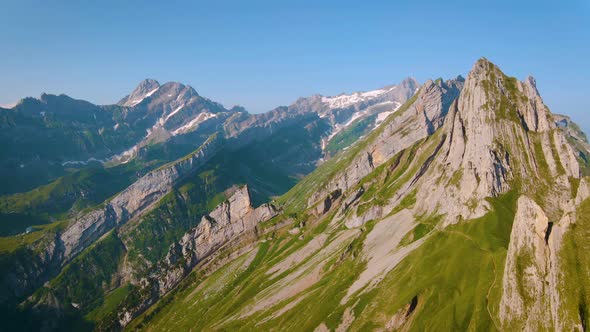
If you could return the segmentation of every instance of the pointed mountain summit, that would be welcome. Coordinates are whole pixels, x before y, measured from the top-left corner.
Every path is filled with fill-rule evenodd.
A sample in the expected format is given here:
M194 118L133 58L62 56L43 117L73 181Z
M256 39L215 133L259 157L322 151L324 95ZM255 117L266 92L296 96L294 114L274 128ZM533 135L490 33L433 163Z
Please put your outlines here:
M131 94L126 96L117 103L118 105L125 106L134 106L141 102L145 98L150 96L157 91L160 86L159 82L153 79L146 79L141 81Z

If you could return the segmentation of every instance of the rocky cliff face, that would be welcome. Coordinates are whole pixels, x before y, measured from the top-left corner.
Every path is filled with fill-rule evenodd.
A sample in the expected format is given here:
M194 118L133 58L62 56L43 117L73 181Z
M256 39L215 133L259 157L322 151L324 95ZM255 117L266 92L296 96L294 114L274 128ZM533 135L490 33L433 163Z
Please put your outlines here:
M123 224L143 213L171 190L173 185L184 177L193 173L210 158L214 155L219 147L220 142L217 137L211 137L202 147L186 158L162 167L147 174L110 200L104 203L101 208L82 215L70 222L66 229L55 234L54 238L48 239L37 245L40 252L32 256L32 263L14 261L15 269L5 282L4 286L16 295L22 296L58 273L62 267L74 257L115 227ZM31 259L31 257L25 257L22 259Z
M119 314L121 326L125 326L131 319L144 310L155 301L175 287L195 266L211 255L233 245L238 245L246 239L248 235L256 239L256 228L259 223L266 221L277 215L278 211L271 205L266 204L253 209L247 185L241 187L232 189L230 197L207 215L203 216L198 226L190 230L177 242L172 244L166 257L149 276L141 281L142 294L149 294L137 306L124 308Z
M573 308L564 310L563 277L564 265L559 257L564 235L576 219L576 210L581 202L590 196L587 187L587 182L584 178L580 184L575 199L568 200L566 209L560 220L555 221L549 219L541 207L531 199L523 195L518 200L516 213L510 237L510 244L508 250L502 282L502 296L500 306L499 316L506 329L516 329L528 331L543 330L550 327L558 331L575 330L583 330L583 322L567 319L564 313Z
M422 176L425 180L418 186L417 201L424 202L421 213L444 213L448 222L455 222L457 217L471 219L483 216L491 208L484 198L498 196L516 187L528 188L535 185L534 179L544 178L547 167L551 177L556 177L560 188L553 198L557 201L564 201L569 192L569 178L580 178L580 170L573 151L561 133L556 130L550 113L539 95L532 78L519 82L504 75L497 67L483 58L475 64L466 81L461 95L447 116L441 135L442 146L434 158L430 172ZM552 212L561 209L558 204L552 207Z
M229 199L218 206L210 213L202 218L198 226L186 233L178 243L172 244L163 265L160 269L160 273L164 275L160 284L159 289L161 296L172 288L181 280L175 277L177 268L183 270L183 274L187 273L198 263L227 244L246 233L253 232L258 224L268 220L277 215L278 211L271 205L264 204L257 208L252 207L247 185L236 189Z
M151 96L155 92L160 88L159 82L153 79L146 79L141 81L137 87L133 90L131 94L126 96L120 100L117 104L124 106L134 106L140 102L147 97Z
M173 184L183 177L192 173L207 161L219 147L219 140L215 137L209 140L200 148L185 159L160 168L147 174L105 204L105 207L74 220L70 226L61 234L60 239L64 247L63 260L66 262L116 225L120 225L135 217L145 211L152 203L156 202L171 190Z
M346 191L355 186L364 177L397 154L431 135L442 126L453 100L458 97L463 85L463 80L460 76L458 79L445 82L439 81L428 81L411 100L392 115L373 133L368 144L361 146L351 163L335 177L310 196L308 204L310 206L323 199L331 192L338 190ZM356 220L349 223L351 225L359 225L360 221Z
M339 206L334 211L332 223L343 222L349 228L357 228L375 220L385 220L398 210L410 209L419 221L439 215L443 222L438 226L444 229L454 224L485 217L497 212L496 198L522 192L517 202L502 283L502 295L498 308L498 320L505 329L534 330L552 328L559 330L583 329L584 320L567 320L561 317L568 310L563 299L563 265L559 259L563 238L577 218L574 211L587 194L586 184L579 164L581 135L567 130L567 119L553 116L540 97L533 78L529 77L521 82L507 76L486 59L481 59L473 67L459 93L449 93L428 82L414 98L353 152L345 155L341 160L350 160L348 165L327 182L317 194L311 194L307 206L313 208L316 215L326 215L330 209L333 192L343 193ZM392 263L381 261L382 267Z

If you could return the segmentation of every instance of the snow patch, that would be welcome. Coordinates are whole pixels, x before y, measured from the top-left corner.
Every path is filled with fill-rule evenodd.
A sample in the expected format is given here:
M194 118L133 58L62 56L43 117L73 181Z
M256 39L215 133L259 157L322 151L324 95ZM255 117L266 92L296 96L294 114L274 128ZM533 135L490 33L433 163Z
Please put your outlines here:
M185 105L186 104L183 104L174 110L168 115L166 117L164 120L164 122L167 122L170 117L171 117L180 111Z
M150 96L154 93L160 88L158 87L150 91L141 98L140 99L136 99L132 101L131 102L130 106L135 106L141 102L146 98Z
M384 101L384 102L373 105L358 112L355 112L347 122L341 125L336 124L332 132L322 143L322 150L325 150L329 141L335 136L351 125L354 122L358 119L363 117L367 115L374 114L370 112L374 107L382 105L393 104L393 107L391 111L386 111L378 113L375 121L375 125L378 125L386 119L390 115L396 112L400 107L402 103L390 101Z
M344 108L360 102L369 100L380 96L384 94L397 88L397 85L388 89L381 89L373 90L365 92L357 92L350 94L342 94L337 96L331 97L322 97L322 102L328 104L329 107L333 109L336 108Z
M380 124L382 122L390 115L394 113L400 108L401 104L402 103L396 102L394 103L396 104L395 108L390 111L388 111L382 112L378 114L376 120L376 124Z
M156 87L156 88L146 94L144 98L147 97L151 96L152 94L156 92L159 88L160 87Z
M213 118L217 116L217 114L215 114L207 112L202 112L204 113L200 113L197 117L193 119L188 123L180 127L173 131L172 130L172 135L176 135L185 133L191 130L203 122L209 119Z
M98 159L92 157L84 161L68 161L62 162L61 166L72 165L86 165L90 163L91 162L97 162L104 163L105 161L106 160Z

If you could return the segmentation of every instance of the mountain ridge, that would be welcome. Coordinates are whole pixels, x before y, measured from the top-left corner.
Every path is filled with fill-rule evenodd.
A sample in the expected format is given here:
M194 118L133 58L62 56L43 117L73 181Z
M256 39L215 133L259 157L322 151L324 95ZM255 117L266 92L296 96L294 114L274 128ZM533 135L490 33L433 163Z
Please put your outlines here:
M4 280L26 297L19 317L37 317L56 328L69 321L55 317L84 316L99 330L208 329L269 330L293 327L306 330L361 330L381 328L399 330L463 330L471 328L498 330L583 330L588 316L583 309L587 299L566 286L570 279L587 288L586 270L575 269L576 264L588 264L583 253L589 190L587 174L587 139L569 118L552 114L541 98L533 77L520 81L503 73L497 66L482 57L473 66L467 78L429 80L417 89L411 86L403 104L371 113L374 100L333 109L317 95L257 116L235 111L208 140L215 146L202 162L192 162L192 157L204 149L156 167L93 211L85 211L5 259L16 267ZM272 178L270 172L252 173L257 166L289 170L295 160L309 163L322 157L326 158L279 198L253 205L254 198ZM371 119L365 129L354 133L352 142L331 156L321 141L333 134L337 124L347 124L356 115L358 119ZM151 104L158 91L136 103L161 119L173 107ZM159 175L182 168L184 174L167 180ZM96 222L96 214L114 216L115 223ZM101 271L98 285L86 271ZM106 263L100 258L111 253L115 259ZM154 89L147 83L138 96ZM63 268L46 264L55 258ZM388 113L383 121L375 121L381 113ZM309 157L293 160L304 151ZM286 147L295 148L293 154L284 152ZM14 271L26 271L21 278ZM83 295L92 293L92 301Z

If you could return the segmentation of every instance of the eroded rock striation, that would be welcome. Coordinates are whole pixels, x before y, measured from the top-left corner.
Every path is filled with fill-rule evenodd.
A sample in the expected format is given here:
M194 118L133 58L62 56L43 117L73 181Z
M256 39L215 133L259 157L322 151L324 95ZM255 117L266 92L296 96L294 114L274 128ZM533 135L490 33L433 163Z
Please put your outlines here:
M145 290L141 293L150 295L142 299L141 304L132 308L125 308L120 314L120 324L124 326L135 316L173 288L198 264L211 255L221 250L225 247L242 242L249 236L256 240L256 226L260 223L268 220L277 215L279 211L270 204L264 204L254 209L252 205L247 185L234 189L227 200L219 205L207 215L203 216L198 226L188 231L178 242L171 244L165 259L159 263L153 272L146 278L141 281L141 287Z
M161 167L147 174L110 200L104 203L101 208L82 215L71 221L69 225L62 231L55 234L54 238L38 244L40 248L38 253L31 252L28 257L21 257L28 262L18 260L13 263L15 267L9 275L4 276L3 284L16 296L27 294L53 276L74 257L115 227L125 223L149 209L152 204L156 202L169 192L175 183L184 177L190 175L210 158L220 146L220 140L214 136L209 139L202 147L187 157L183 159Z
M69 227L60 235L60 241L63 245L63 263L67 261L115 226L122 224L142 213L145 209L168 193L179 179L191 174L200 166L204 164L215 152L219 145L218 138L211 138L200 148L188 157L170 165L164 166L147 174L105 204L103 208L73 220Z

